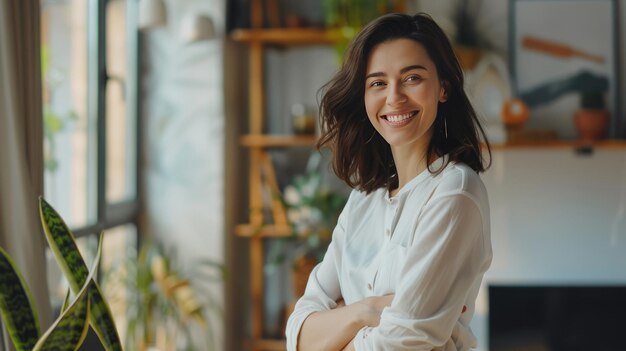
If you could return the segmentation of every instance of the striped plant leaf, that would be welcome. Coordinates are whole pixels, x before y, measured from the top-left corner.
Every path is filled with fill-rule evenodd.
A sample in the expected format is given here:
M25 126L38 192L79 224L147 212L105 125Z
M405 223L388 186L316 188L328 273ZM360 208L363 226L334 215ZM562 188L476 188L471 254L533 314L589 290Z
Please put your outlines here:
M5 325L12 341L17 351L30 351L36 343L40 333L38 319L30 291L26 285L23 278L17 269L14 263L6 251L0 248L0 311Z
M76 245L75 240L73 235L58 213L40 196L39 206L41 219L48 243L68 281L72 292L78 293L88 279L88 269ZM93 282L94 287L89 290L90 310L90 321L93 328L103 345L107 351L122 351L121 341L118 334L109 308L97 283Z
M60 311L62 312L66 311L69 306L70 306L70 301L71 291L69 288L68 290L65 297Z
M102 235L101 237L97 253L90 273L87 277L86 282L77 295L74 301L63 311L59 317L40 339L35 346L32 351L74 351L78 349L83 342L86 336L89 324L90 306L89 293L94 287L94 275L97 270L102 250Z

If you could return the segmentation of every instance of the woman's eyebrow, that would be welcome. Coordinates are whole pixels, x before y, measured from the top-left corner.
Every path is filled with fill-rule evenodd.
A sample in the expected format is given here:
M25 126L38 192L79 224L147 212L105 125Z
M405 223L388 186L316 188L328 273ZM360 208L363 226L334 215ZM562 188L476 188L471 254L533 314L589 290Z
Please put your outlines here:
M425 66L417 64L416 65L412 65L402 68L400 71L401 74L408 72L408 71L420 69L423 70L428 70ZM383 72L372 72L367 75L366 78L367 79L374 77L379 77L387 75Z
M426 70L427 72L427 68L426 67L422 65L416 64L417 65L413 65L402 68L400 71L401 74L412 70L419 69Z

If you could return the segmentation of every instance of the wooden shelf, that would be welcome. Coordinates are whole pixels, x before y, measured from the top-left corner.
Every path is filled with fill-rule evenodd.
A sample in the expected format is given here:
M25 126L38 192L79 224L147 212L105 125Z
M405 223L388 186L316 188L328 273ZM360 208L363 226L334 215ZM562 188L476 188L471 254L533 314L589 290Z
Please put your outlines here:
M588 148L609 149L626 149L626 140L621 140L610 139L589 143L576 140L533 141L499 144L491 144L492 150L523 149L561 149L565 148L574 149ZM318 136L278 135L247 134L240 137L240 145L248 147L274 148L295 147L312 147L318 140Z
M523 142L503 144L491 144L493 150L525 149L572 149L576 150L591 149L626 149L626 140L604 140L590 143L577 140L554 140L556 141L528 142Z
M252 339L244 341L244 347L250 349L268 351L286 351L286 341L283 339Z
M231 37L234 41L252 43L254 42L266 44L281 45L327 45L337 43L341 37L339 30L331 30L315 28L278 28L276 29L237 29L232 31Z
M272 147L274 148L299 146L304 147L313 147L318 138L313 135L306 135L302 136L294 135L274 135L252 134L240 136L240 143L242 146L253 147Z
M235 234L239 236L246 237L260 237L264 238L275 237L287 237L292 234L292 230L291 226L287 225L275 225L271 224L261 225L261 227L249 224L240 224L235 226Z

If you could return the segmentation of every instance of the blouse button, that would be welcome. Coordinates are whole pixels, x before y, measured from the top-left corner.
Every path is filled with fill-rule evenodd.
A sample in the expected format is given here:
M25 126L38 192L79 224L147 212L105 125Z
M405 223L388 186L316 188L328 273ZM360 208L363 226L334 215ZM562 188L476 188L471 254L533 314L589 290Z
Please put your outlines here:
M372 286L369 282L367 285L368 290L372 290Z
M390 236L390 230L388 229L386 229L385 234L386 236Z

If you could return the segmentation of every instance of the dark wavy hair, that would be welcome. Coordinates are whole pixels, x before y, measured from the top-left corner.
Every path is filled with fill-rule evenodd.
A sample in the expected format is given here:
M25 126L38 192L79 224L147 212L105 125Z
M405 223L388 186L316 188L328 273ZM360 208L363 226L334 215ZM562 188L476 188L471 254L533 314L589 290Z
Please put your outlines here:
M447 101L439 104L432 137L426 155L430 173L439 173L450 161L463 162L477 172L482 172L489 167L491 160L490 146L473 108L463 88L464 84L463 72L446 35L428 14L420 13L413 16L402 14L390 14L379 17L362 29L349 45L341 68L329 82L321 88L320 117L322 133L316 148L330 147L333 155L333 169L337 176L353 188L357 188L368 193L382 187L393 189L399 185L390 146L374 128L367 117L364 100L365 81L368 58L373 48L378 44L396 39L411 39L422 45L435 65L440 80L447 94ZM431 170L430 165L434 159L448 153L447 162L436 170ZM489 153L489 163L482 157L481 142ZM444 122L447 126L447 138L444 129Z

